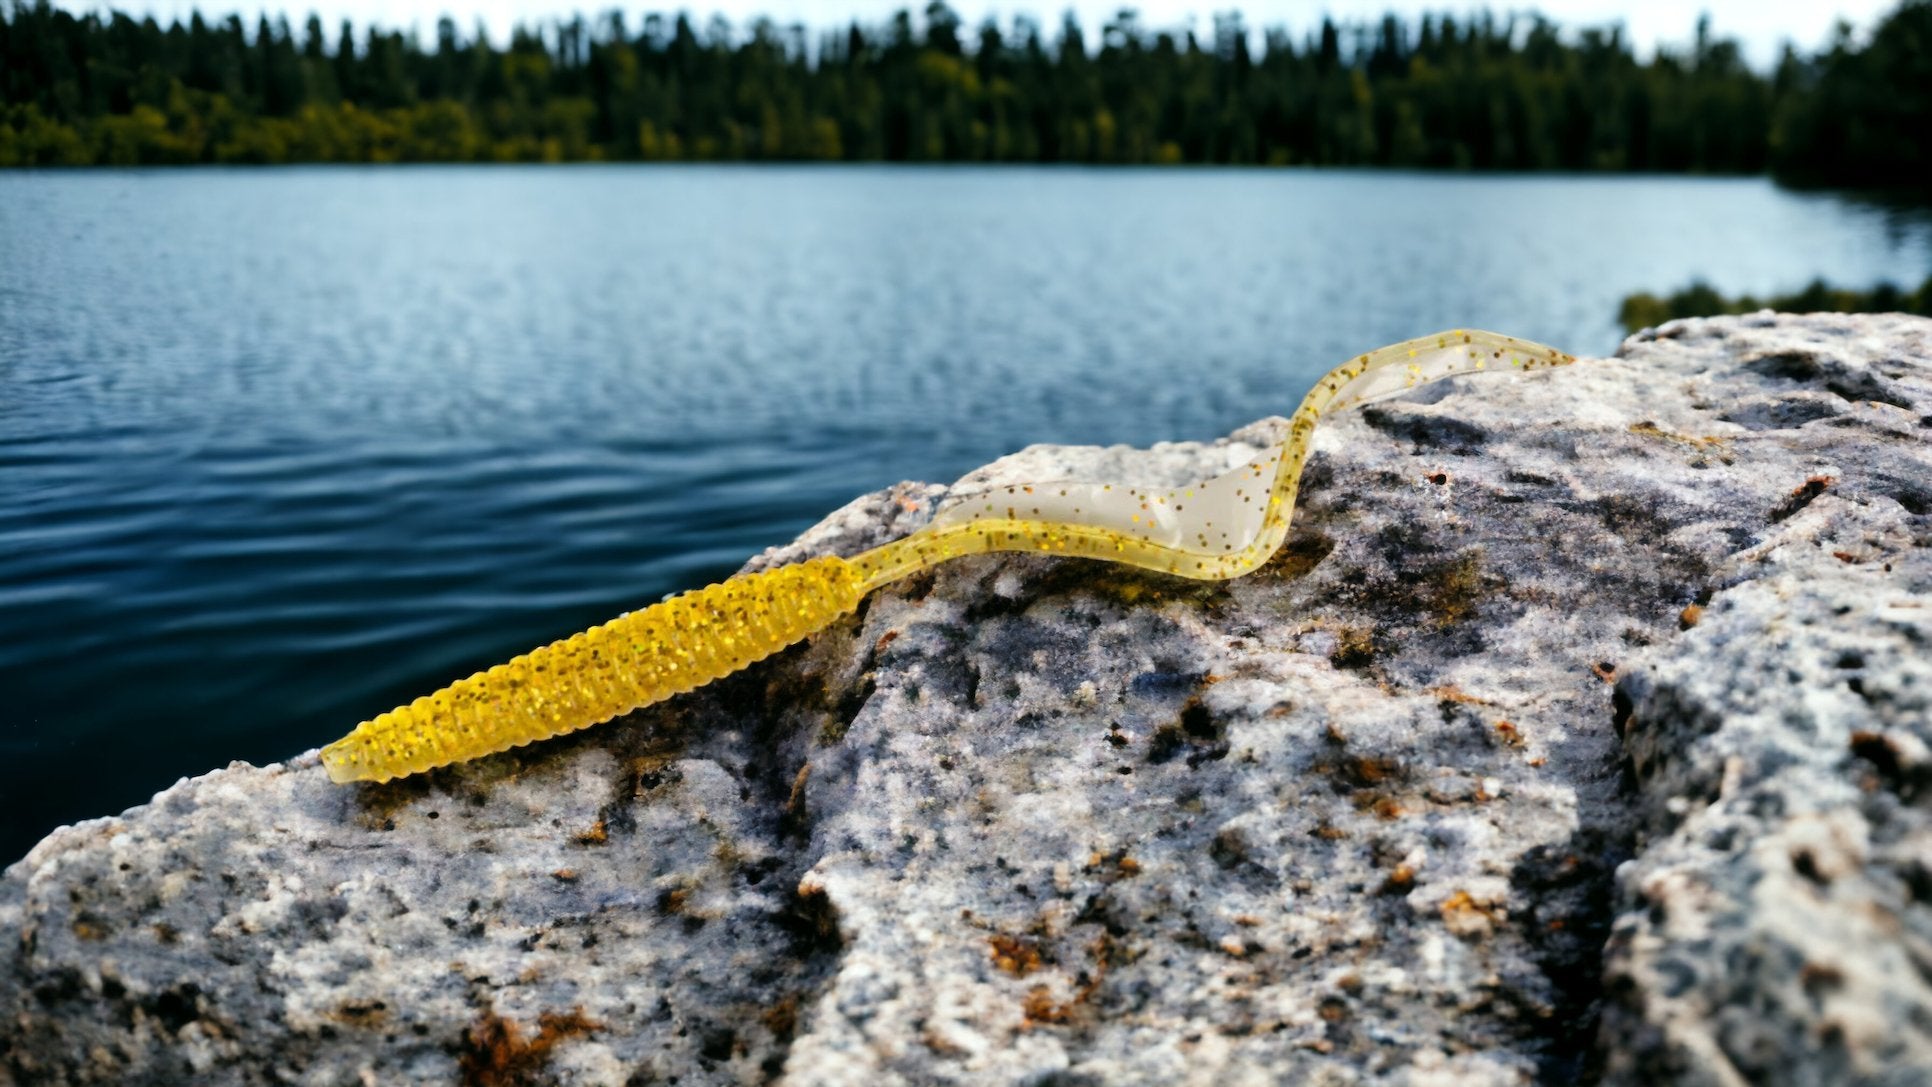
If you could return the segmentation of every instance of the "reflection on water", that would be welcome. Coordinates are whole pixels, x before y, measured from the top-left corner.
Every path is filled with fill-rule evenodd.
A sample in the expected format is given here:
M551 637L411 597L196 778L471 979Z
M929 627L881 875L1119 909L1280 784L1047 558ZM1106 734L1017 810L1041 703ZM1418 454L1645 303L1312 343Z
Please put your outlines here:
M860 492L903 478L946 479L1029 442L1133 442L1209 437L1292 405L1312 378L1349 353L1446 326L1476 324L1598 354L1614 347L1620 297L1702 278L1729 292L1791 289L1811 279L1918 282L1932 265L1932 228L1921 213L1737 180L1427 176L1341 172L857 168L440 168L0 174L0 776L0 860L12 859L55 822L120 810L181 776L229 761L284 758L460 674L732 569Z

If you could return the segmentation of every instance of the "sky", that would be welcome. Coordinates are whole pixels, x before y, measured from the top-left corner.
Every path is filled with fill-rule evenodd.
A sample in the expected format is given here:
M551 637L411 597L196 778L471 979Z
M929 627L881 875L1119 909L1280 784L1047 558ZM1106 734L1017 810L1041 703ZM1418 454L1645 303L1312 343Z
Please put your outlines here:
M1763 69L1774 62L1785 40L1813 52L1827 41L1837 20L1845 19L1863 32L1897 4L1895 0L1706 0L1702 4L1668 0L1547 0L1530 7L1500 0L1492 10L1538 10L1567 29L1621 22L1642 56L1659 45L1677 46L1692 40L1698 11L1709 12L1716 33L1740 40L1751 63ZM150 13L165 22L200 8L205 18L239 12L251 25L259 12L286 13L296 25L313 9L331 26L345 16L361 27L373 21L395 29L417 28L428 41L437 19L447 12L467 31L480 20L499 42L516 22L540 22L576 12L593 15L618 7L638 26L644 12L678 10L677 0L656 4L612 4L605 0L272 0L115 0L100 4L66 0L70 9L114 8L135 13ZM1193 26L1205 36L1212 29L1214 12L1239 9L1251 28L1287 27L1299 39L1327 14L1340 21L1374 19L1389 11L1414 20L1426 11L1468 11L1484 6L1460 0L1446 4L1438 0L1218 0L1149 0L1125 5L1116 0L1043 0L1037 4L956 0L951 5L972 26L991 14L1004 24L1015 14L1030 14L1052 28L1071 7L1090 36L1123 5L1138 9L1143 26L1156 30ZM682 6L701 24L717 13L741 25L762 14L782 24L800 22L813 29L826 29L855 19L877 24L902 7L923 10L923 0L691 0Z

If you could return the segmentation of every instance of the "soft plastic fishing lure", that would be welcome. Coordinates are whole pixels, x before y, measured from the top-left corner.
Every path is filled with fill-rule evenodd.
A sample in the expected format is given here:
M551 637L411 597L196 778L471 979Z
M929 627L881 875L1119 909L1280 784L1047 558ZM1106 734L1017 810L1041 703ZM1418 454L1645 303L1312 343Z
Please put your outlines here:
M1313 432L1323 414L1372 402L1434 380L1493 368L1525 370L1568 364L1575 358L1549 347L1478 330L1456 330L1401 343L1359 356L1330 372L1307 394L1292 417L1286 438L1243 466L1187 488L1149 489L1115 483L1058 481L999 487L941 510L926 528L851 558L825 557L745 575L677 596L523 655L361 724L320 754L333 781L383 780L486 755L599 723L722 678L832 624L873 589L954 558L995 551L1030 551L1099 559L1202 580L1235 578L1264 564L1285 539Z

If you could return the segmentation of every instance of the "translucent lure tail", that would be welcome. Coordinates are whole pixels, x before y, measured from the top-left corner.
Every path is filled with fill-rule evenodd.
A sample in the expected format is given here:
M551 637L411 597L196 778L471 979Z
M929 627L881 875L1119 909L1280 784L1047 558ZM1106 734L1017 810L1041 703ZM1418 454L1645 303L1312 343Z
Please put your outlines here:
M1191 486L1163 489L1104 482L1054 481L997 487L940 511L926 529L848 559L828 557L739 577L662 602L499 665L376 718L321 751L333 781L384 780L478 757L592 725L719 679L800 640L851 611L870 590L959 556L997 551L1025 551L1093 558L1199 579L1235 578L1264 564L1285 539L1314 430L1325 413L1375 401L1442 378L1492 369L1526 370L1567 364L1575 358L1546 346L1478 330L1453 330L1360 354L1319 380L1291 417L1286 438L1244 465Z

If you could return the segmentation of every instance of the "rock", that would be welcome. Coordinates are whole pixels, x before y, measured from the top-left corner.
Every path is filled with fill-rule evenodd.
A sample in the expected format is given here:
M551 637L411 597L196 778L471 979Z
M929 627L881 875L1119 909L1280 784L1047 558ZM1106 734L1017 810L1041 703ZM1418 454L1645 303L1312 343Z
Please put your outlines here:
M1627 343L1620 357L1522 377L1469 377L1326 423L1289 544L1263 571L1228 584L1194 584L1111 566L1023 555L965 559L875 595L858 616L747 672L604 728L384 786L333 787L312 753L264 769L238 764L170 788L145 807L55 832L0 878L0 1079L26 1083L701 1083L1530 1082L1913 1082L1932 1066L1932 736L1926 706L1932 683L1932 322L1904 317L1756 317L1676 323ZM1281 421L1266 419L1220 442L1132 451L1035 447L974 474L981 483L1100 472L1158 482L1213 474L1270 441ZM920 523L944 490L908 485L858 500L764 563L869 546Z
M1614 714L1634 770L1642 850L1619 874L1620 912L1607 953L1606 1055L1614 1083L1932 1083L1932 658L1932 373L1926 365L1932 322L1879 318L1745 319L1741 328L1728 322L1681 322L1625 348L1631 359L1680 358L1700 372L1694 393L1750 433L1730 443L1737 456L1769 442L1782 450L1779 483L1755 533L1714 568L1708 600L1681 623L1689 629L1651 651L1617 685ZM1732 365L1764 379L1756 390L1735 390L1711 381Z

